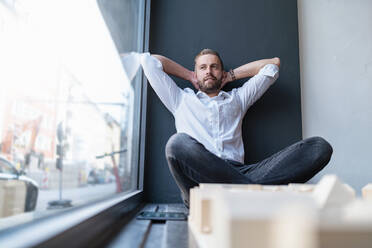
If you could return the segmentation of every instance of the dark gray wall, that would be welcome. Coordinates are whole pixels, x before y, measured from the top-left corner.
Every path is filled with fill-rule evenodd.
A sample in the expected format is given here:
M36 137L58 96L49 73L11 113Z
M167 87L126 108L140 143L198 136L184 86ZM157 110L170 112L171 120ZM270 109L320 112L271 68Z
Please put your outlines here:
M193 58L202 48L211 48L218 51L224 61L226 69L235 68L250 61L277 56L281 58L282 63L279 80L265 94L262 98L248 110L243 123L243 137L246 155L245 163L254 163L301 139L301 111L298 42L297 17L297 0L239 0L227 1L205 0L152 0L151 7L150 38L150 52L164 55L191 69L193 68ZM151 202L180 202L179 192L169 172L165 156L165 146L169 137L176 132L173 117L162 104L149 86L147 109L147 133L145 175L145 191L147 200ZM174 78L180 88L191 87L191 83ZM244 80L229 84L225 87L227 91L234 87L241 86Z

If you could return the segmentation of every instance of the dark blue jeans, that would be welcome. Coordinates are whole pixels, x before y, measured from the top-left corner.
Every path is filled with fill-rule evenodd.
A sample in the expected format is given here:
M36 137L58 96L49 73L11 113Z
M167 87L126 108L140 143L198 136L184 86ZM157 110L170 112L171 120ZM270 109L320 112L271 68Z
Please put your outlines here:
M253 184L276 185L292 183L304 183L325 167L329 161L333 151L331 146L327 141L320 137L313 137L298 142L284 149L264 160L254 164L246 165L236 161L224 159L218 157L209 151L200 143L195 139L184 133L175 133L168 141L166 147L166 156L170 170L176 182L182 193L182 198L187 206L188 205L189 195L189 189L201 183L222 183L245 184Z

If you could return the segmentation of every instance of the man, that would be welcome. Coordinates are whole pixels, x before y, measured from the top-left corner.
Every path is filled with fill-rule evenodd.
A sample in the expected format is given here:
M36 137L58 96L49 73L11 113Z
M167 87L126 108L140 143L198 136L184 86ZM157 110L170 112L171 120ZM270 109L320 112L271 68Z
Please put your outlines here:
M332 152L332 148L329 143L322 138L318 137L309 138L292 145L264 160L255 164L244 164L244 149L241 132L242 120L247 110L275 81L279 77L280 58L258 60L241 66L228 72L224 71L223 63L218 53L210 49L204 49L195 58L195 66L194 71L190 71L177 63L163 56L146 54L141 54L141 62L144 72L152 87L163 103L174 116L177 132L168 141L166 147L166 156L170 170L176 182L182 193L182 198L186 206L188 206L189 196L189 189L201 183L231 183L276 184L303 183L309 180L329 162ZM189 88L181 90L167 74L170 74L189 81L199 90L196 94ZM224 85L234 80L251 77L244 85L229 92L221 90Z

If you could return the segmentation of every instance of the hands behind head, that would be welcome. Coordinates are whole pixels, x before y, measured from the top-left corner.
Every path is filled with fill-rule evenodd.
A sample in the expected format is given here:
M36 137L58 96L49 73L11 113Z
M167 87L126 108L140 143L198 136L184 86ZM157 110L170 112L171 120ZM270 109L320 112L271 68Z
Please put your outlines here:
M198 81L196 75L194 71L191 71L190 78L190 80L189 80L197 90L199 90L199 86Z
M222 82L221 89L228 83L233 81L231 76L230 73L229 73L225 71L223 73Z

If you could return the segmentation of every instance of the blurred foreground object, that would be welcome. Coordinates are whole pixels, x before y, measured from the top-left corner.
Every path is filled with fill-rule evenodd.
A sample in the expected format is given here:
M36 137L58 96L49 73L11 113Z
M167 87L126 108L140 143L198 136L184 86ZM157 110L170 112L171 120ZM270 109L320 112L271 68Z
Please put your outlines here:
M343 183L334 175L325 175L317 185L305 184L273 185L268 186L264 185L202 184L190 190L190 214L189 218L190 240L190 247L195 244L199 247L232 247L237 248L244 247L267 248L339 248L354 247L363 248L372 247L372 202L356 198L354 190L348 185Z

